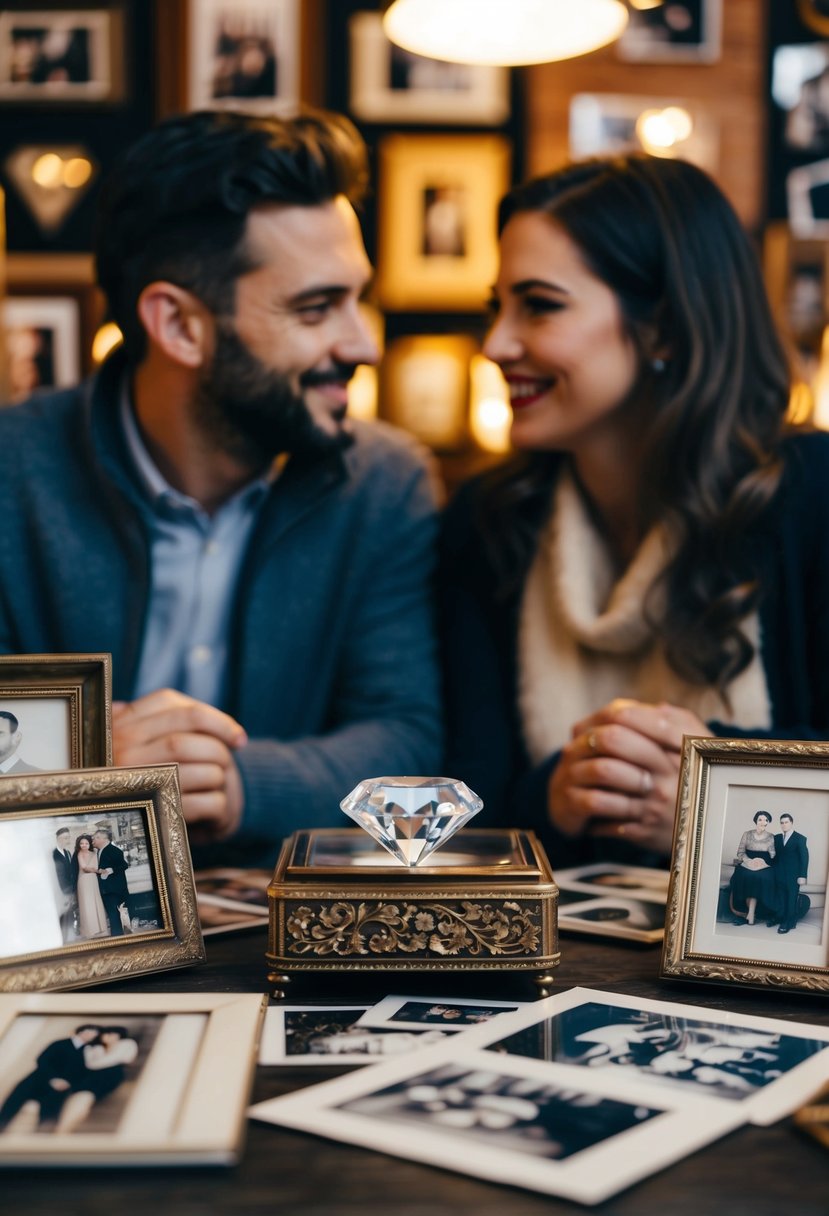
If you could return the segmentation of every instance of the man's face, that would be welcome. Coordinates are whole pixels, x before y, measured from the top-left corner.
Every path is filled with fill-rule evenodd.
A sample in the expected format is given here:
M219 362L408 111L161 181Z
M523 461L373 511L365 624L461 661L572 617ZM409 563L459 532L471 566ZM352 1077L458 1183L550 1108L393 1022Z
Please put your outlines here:
M202 429L220 449L247 464L262 467L281 452L306 453L344 447L350 440L346 418L347 384L359 363L376 363L379 353L359 309L359 299L371 274L356 215L347 200L340 198L324 204L309 206L268 205L250 213L245 240L258 267L235 281L235 315L217 318L213 356L203 369L195 409Z
M76 1033L76 1037L84 1044L88 1044L98 1037L98 1032L96 1028L88 1027Z
M781 816L780 822L781 828L784 833L792 828L793 821L789 817L785 816Z
M11 731L11 724L9 720L4 718L0 718L0 762L4 761L14 753L19 745L21 738L21 734L19 730L15 731Z
M97 832L92 837L93 846L97 849L103 848L108 842L107 838L103 833Z
M70 846L69 844L70 836L69 832L67 831L58 834L56 838L57 842L57 847L62 851L68 850Z

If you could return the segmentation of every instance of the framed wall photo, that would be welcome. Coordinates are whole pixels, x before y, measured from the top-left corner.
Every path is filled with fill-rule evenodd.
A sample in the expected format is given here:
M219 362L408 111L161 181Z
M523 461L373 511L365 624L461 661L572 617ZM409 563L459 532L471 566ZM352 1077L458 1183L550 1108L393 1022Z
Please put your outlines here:
M92 354L94 337L104 318L105 304L103 295L95 282L92 254L30 254L12 253L7 256L5 262L7 301L14 306L18 299L37 300L37 308L58 299L72 301L77 312L79 341L75 357L79 370L77 381L91 372L94 365ZM59 326L61 336L68 333L68 322ZM29 368L26 372L31 379L32 373ZM64 320L68 315L68 310L64 310Z
M774 104L784 112L783 127L783 145L786 150L798 153L825 154L829 149L829 41L792 45L780 45L773 51L771 91Z
M21 7L4 6L0 14L0 101L64 106L68 103L112 103L123 99L125 89L123 10L117 5L89 5L85 8L71 9L26 4Z
M449 451L462 447L467 438L470 361L479 348L473 338L461 335L416 335L395 339L386 350L380 370L382 416L410 432L436 450Z
M261 995L233 993L113 994L0 995L0 1166L232 1165L239 1159L255 1060L255 1045L263 1010ZM58 1091L48 1081L68 1072L69 1089Z
M94 767L112 764L111 695L111 656L107 654L71 654L67 655L0 655L0 776L15 775L19 773Z
M4 927L0 950L0 991L20 992L41 989L67 989L204 961L204 953L176 765L131 768L95 768L72 772L12 774L0 779L0 922Z
M710 63L720 59L723 0L671 0L667 3L649 8L629 7L629 24L616 44L617 56L627 61L645 63Z
M359 12L352 15L349 24L350 50L350 109L359 119L381 123L434 123L499 125L508 119L510 106L508 69L498 67L457 64L420 56L391 43L383 31L381 14L373 12Z
M7 399L10 405L23 400L37 390L75 385L81 378L80 314L77 299L58 297L24 297L8 298L2 302L2 323L5 339Z
M684 158L715 175L719 168L719 128L717 118L698 101L618 94L577 94L570 100L569 121L569 154L575 159L643 150L652 155Z
M231 5L225 0L187 0L188 53L187 72L187 109L215 108L224 106L273 113L295 111L300 98L300 0L235 0Z
M786 192L789 223L795 236L802 238L810 237L824 239L829 237L829 158L817 161L791 169L786 178Z
M498 201L510 184L510 145L506 139L495 135L390 135L380 143L380 166L377 294L380 304L389 310L410 309L449 311L482 308L495 278L497 266L496 214Z
M829 744L745 739L686 738L683 752L661 976L812 992L829 992L829 906L826 887L829 870Z
M767 290L777 323L786 334L790 335L799 349L817 350L829 315L829 242L818 238L797 238L786 222L776 222L766 226L763 247L763 272Z

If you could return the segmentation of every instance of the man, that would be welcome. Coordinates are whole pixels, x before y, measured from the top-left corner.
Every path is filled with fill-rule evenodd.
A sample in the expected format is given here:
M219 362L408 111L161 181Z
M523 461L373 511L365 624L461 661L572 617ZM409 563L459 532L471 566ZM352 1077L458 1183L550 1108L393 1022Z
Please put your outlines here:
M76 894L77 874L74 862L69 827L62 827L55 832L55 845L52 854L57 879L61 894L62 902L59 918L64 941L68 941L72 935L77 909L77 898Z
M185 814L194 840L230 838L258 845L258 861L272 861L278 839L296 828L340 822L339 802L361 778L379 773L429 773L440 759L439 701L430 602L435 507L426 464L407 436L380 425L360 425L345 418L347 383L359 363L378 359L359 306L371 273L354 208L366 175L365 149L348 120L316 114L285 121L223 112L178 116L148 134L121 160L102 192L97 243L98 276L126 341L87 387L39 397L0 414L0 504L5 521L0 549L0 652L110 651L114 659L114 759L122 765L178 761Z
M22 733L19 728L19 722L16 716L9 711L0 711L0 775L4 775L31 772L37 772L41 770L27 763L16 754L22 740Z
M98 854L98 879L101 896L107 915L112 936L122 936L124 932L119 909L122 904L129 908L129 892L125 872L129 864L121 849L112 843L112 832L107 828L98 828L91 839Z
M71 1091L84 1088L83 1082L86 1075L83 1048L98 1037L100 1026L89 1024L79 1025L70 1038L56 1040L47 1046L37 1058L36 1067L15 1086L0 1107L0 1132L4 1131L26 1102L35 1101L39 1106L38 1127L45 1130L55 1124L65 1100Z
M797 921L797 905L801 887L806 883L809 861L807 838L802 834L794 830L793 817L786 812L780 815L781 832L775 835L774 841L775 849L774 871L776 899L780 912L778 933L783 934L795 928Z

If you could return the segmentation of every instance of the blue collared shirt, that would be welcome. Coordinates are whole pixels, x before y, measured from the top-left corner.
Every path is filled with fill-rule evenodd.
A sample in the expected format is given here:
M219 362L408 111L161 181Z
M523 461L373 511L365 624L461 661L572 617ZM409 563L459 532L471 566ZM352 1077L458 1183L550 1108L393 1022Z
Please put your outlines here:
M222 707L227 685L228 643L236 587L246 548L273 475L261 477L241 489L210 516L197 501L171 487L153 462L141 438L126 384L119 405L126 442L152 513L150 594L143 640L133 695L138 697L163 687L173 688L212 705Z

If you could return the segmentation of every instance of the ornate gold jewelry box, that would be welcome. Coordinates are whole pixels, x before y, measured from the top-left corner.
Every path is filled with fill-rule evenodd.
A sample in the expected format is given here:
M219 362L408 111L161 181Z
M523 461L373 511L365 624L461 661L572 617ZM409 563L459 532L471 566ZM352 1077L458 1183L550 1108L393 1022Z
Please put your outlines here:
M357 829L299 830L284 842L268 892L270 916L267 960L275 996L283 996L290 979L304 973L523 971L531 972L543 996L552 982L552 970L559 962L557 915L558 890L544 851L532 831L479 829L461 829L446 846L432 854L427 865L409 867L399 864L367 834Z

